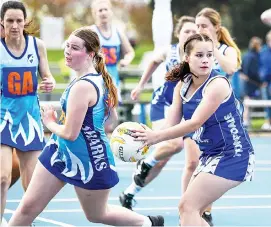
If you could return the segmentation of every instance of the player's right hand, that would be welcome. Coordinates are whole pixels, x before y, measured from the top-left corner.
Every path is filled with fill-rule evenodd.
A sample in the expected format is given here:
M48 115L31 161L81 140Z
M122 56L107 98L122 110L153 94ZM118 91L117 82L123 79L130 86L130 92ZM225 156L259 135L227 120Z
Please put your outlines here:
M134 100L138 100L140 94L143 88L141 86L137 85L136 88L134 88L131 92L131 99Z

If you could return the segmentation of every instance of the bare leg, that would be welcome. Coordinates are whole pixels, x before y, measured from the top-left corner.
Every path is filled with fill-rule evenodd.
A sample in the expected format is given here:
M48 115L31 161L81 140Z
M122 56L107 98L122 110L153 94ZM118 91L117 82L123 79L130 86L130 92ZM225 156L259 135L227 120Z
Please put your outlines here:
M181 151L183 147L183 142L181 138L176 138L176 139L165 141L157 145L156 148L151 155L153 155L156 160L159 161L150 171L146 179L145 184L145 185L152 181L155 177L157 177L163 168L167 163L172 156L180 152L182 152Z
M162 170L167 163L169 159L169 158L166 159L161 161L156 164L150 171L147 177L146 178L145 182L145 186L148 184L159 175Z
M24 195L19 205L11 219L8 226L30 226L34 219L42 212L49 202L60 190L65 184L65 183L61 181L53 175L46 169L44 167L40 162L38 162L34 171L33 176L27 190Z
M16 149L13 149L12 158L12 167L11 182L9 188L13 186L17 181L20 177L20 174L19 161L18 157L15 151L14 150Z
M24 152L17 150L17 154L19 159L19 164L22 182L23 187L26 192L26 190L29 184L34 170L38 159L39 154L40 156L41 151L32 151Z
M153 151L153 155L156 160L160 162L156 164L155 164L151 170L150 171L145 181L145 186L149 183L160 174L161 171L167 163L170 158L175 154L179 153L182 150L183 146L183 141L179 138L176 139L168 141L166 141L156 145L156 149ZM165 119L160 119L162 120L154 121L152 123L152 128L153 130L157 130L161 129L164 125L165 123Z
M199 162L200 152L198 145L191 139L189 138L185 138L184 141L185 159L185 166L184 171L182 175L182 193L183 195L187 188L193 174Z
M1 144L0 158L1 160L1 217L0 224L4 213L4 212L6 204L6 199L7 193L11 180L12 162L12 148L8 146Z
M207 224L202 220L201 216L204 210L207 206L215 201L232 188L238 186L241 182L234 181L225 179L211 174L205 173L200 173L190 184L183 196L180 202L179 206L179 210L181 218L181 226L199 226Z
M145 220L148 221L148 218L144 216L122 207L118 206L111 205L107 205L108 198L109 196L110 190L86 190L81 188L75 187L75 189L82 207L87 218L90 222L99 223L115 226L142 226Z

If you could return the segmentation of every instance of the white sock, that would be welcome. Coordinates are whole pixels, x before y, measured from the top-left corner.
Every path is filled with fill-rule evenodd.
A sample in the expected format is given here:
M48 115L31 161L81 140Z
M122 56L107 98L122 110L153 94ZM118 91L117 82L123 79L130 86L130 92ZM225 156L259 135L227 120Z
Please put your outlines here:
M0 226L3 227L7 227L8 225L7 221L4 219L4 216L2 219L2 222Z
M125 195L129 194L134 195L141 191L142 187L141 187L137 185L133 182L124 192L124 194L127 194Z
M159 161L160 160L156 160L154 156L154 153L152 153L144 160L144 164L145 163L151 166L152 167L156 165Z
M144 222L142 226L143 227L151 227L152 226L152 222L151 222L150 218L145 216L144 218Z

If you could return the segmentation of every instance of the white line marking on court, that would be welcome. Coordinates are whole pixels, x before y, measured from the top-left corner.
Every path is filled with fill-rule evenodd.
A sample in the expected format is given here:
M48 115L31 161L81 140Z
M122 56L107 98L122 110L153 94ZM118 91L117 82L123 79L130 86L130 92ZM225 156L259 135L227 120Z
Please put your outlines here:
M216 206L212 207L212 209L217 210L223 210L242 209L271 209L271 206L267 206L269 205L265 206ZM132 210L139 211L167 211L172 210L176 211L179 209L176 207L151 207L149 208L135 208ZM47 209L42 212L44 213L79 213L84 211L81 209Z
M165 167L164 166L163 171L183 171L184 168L176 167ZM271 172L271 167L259 167L257 168L256 166L255 171L258 172ZM132 171L136 169L131 166L132 167L117 167L119 166L116 167L117 171Z
M126 165L135 166L136 164L137 163L125 162L124 162L116 160L116 165L119 166L119 165L122 166L128 166ZM184 165L185 163L185 161L175 161L171 160L173 161L170 160L167 164L168 165ZM271 160L256 160L256 164L267 165L267 164L271 164Z
M223 196L219 199L270 199L271 197L271 195L226 195L224 196ZM182 197L178 196L156 196L158 197L149 196L139 197L141 196L135 198L138 200L178 200ZM57 199L52 199L51 202L78 202L78 199L76 198L61 198ZM11 199L6 201L9 203L18 203L22 200L18 199ZM120 199L117 197L111 197L110 196L109 201L117 201Z
M39 217L38 217L34 220L37 220L49 223L54 224L65 227L74 227L76 226L68 224L61 222L55 221L50 219ZM5 210L5 214L10 213L14 214L12 213L16 212L14 210L6 209Z

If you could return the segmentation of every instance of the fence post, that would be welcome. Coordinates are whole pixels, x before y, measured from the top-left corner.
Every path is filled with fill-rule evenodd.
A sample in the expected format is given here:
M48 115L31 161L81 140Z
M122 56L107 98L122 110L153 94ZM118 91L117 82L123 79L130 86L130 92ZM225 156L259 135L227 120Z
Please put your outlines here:
M140 103L140 123L145 124L146 124L146 119L145 104L144 103Z

